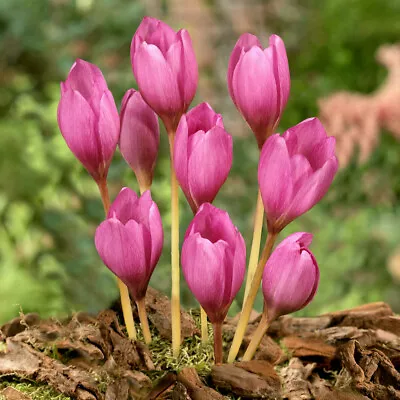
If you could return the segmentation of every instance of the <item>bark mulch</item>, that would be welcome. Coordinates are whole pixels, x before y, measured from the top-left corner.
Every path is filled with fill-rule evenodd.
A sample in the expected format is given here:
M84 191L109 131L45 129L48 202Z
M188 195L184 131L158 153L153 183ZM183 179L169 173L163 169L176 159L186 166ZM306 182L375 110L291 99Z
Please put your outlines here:
M400 399L400 320L385 303L372 303L348 310L331 313L313 318L282 317L272 324L253 361L213 366L207 376L199 376L194 366L183 366L177 371L160 371L147 347L143 343L130 341L125 335L115 311L107 310L94 317L83 313L78 313L66 321L42 320L35 314L23 315L0 327L0 382L17 379L49 385L59 392L77 400L123 400L134 399L217 400L224 399L355 400L367 399L382 400ZM169 299L150 288L147 305L150 322L159 335L168 341L171 336ZM182 311L183 336L189 338L199 333L190 314ZM30 396L8 386L0 394L8 400L29 400ZM253 314L239 358L243 353L261 316ZM227 348L236 328L237 317L227 321L224 328ZM162 377L154 380L152 373Z

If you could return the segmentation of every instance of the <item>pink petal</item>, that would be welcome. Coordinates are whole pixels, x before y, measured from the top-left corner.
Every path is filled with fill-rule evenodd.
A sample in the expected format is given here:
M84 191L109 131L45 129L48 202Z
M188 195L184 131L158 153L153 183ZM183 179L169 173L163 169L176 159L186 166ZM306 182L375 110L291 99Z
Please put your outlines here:
M160 48L161 51L165 54L169 47L176 39L176 33L166 24L162 21L149 17L144 17L134 35L131 46L131 59L133 65L133 59L138 48L143 41L145 41L149 44L153 44Z
M243 54L236 66L233 77L233 90L237 106L255 134L256 134L259 145L263 143L270 127L275 123L274 118L277 113L277 88L274 78L272 66L262 50L258 47L252 47L247 53Z
M154 201L150 208L149 213L149 224L151 239L151 257L150 264L153 270L157 264L161 255L163 247L164 236L162 222L159 210L155 202Z
M177 179L185 195L190 196L189 190L188 177L187 170L188 172L188 128L186 115L183 115L180 120L176 133L174 143L174 166L176 174Z
M315 282L317 278L315 260L307 250L299 250L298 246L293 246L293 244L289 244L274 251L266 265L263 276L263 290L264 298L268 308L268 316L271 321L281 315L287 314L301 309L309 299L315 288Z
M326 140L327 136L324 128L318 118L310 118L305 120L291 128L286 131L283 136L288 143L289 141L288 148L290 147L290 153L300 153L307 157L308 159L312 159L312 153L316 143ZM296 137L296 139L292 138L292 135Z
M232 267L233 271L233 275L230 296L230 304L234 300L243 283L246 267L246 245L244 240L242 236L238 230L236 236L235 251L233 257L233 263Z
M144 43L139 47L134 59L134 66L135 76L141 93L144 99L157 114L163 116L173 115L182 110L183 105L183 101L180 95L176 76L159 49L155 46Z
M199 209L195 217L190 224L185 234L185 238L191 234L198 233L203 237L215 244L219 239L228 243L231 248L235 248L237 239L236 237L237 233L237 229L233 224L227 212L216 207L209 203L203 203Z
M100 102L98 127L99 137L103 162L107 170L115 151L119 139L120 129L120 121L118 112L111 92L107 90L103 95Z
M188 126L189 135L201 130L206 132L215 126L219 126L224 129L224 127L221 115L216 113L208 103L204 102L198 105L190 110L186 115Z
M307 179L301 187L299 187L293 198L292 204L287 212L288 218L291 220L303 214L311 208L323 198L332 182L338 168L338 163L336 157L334 156L325 163L323 167L312 174L309 179Z
M225 286L224 265L224 256L223 252L227 245L222 242L217 246L206 239L201 238L199 234L191 235L184 241L182 249L182 269L186 282L196 298L204 309L212 322L222 322L214 320L220 318L221 309L226 307L223 296L223 289Z
M181 91L183 95L184 103L184 113L187 110L195 95L197 89L198 83L198 66L195 55L191 39L189 34L185 29L178 31L177 35L180 39L182 43L182 70L180 75L178 79L178 84L181 88Z
M88 103L93 96L98 101L99 101L104 91L108 90L107 84L101 71L96 65L90 63L80 59L77 59L73 65L64 84L64 87L77 91L85 98Z
M268 221L273 224L278 218L285 214L291 203L293 192L292 171L288 152L284 139L277 134L268 138L262 149L258 170L258 180L264 206L267 216Z
M313 236L312 234L305 232L297 232L292 234L287 237L277 246L275 250L279 248L289 244L290 243L297 243L300 247L301 248L310 246L312 242Z
M235 95L233 89L233 79L234 71L239 60L242 54L248 51L251 47L256 46L261 48L261 43L257 37L248 33L246 33L241 35L235 46L231 54L229 61L227 76L228 87L230 95L233 101L236 105Z
M215 127L201 137L202 138L193 149L190 154L188 166L188 179L191 196L197 206L207 202L212 202L217 194L220 188L227 178L232 164L233 150L232 137L220 127Z
M116 198L111 205L108 213L107 218L114 218L118 219L121 223L125 225L129 220L133 219L134 215L134 211L137 206L138 198L137 194L134 191L127 187L123 187Z
M96 248L100 256L107 267L127 285L134 299L137 300L143 298L150 278L150 274L147 268L146 243L149 243L149 233L145 227L133 221L124 226L116 219L107 219L96 229L95 242Z
M124 158L131 167L139 179L150 180L151 183L158 153L159 143L159 127L157 115L153 111L144 101L139 93L133 89L129 89L126 93L122 102L121 113L121 129L119 145L122 154Z
M280 37L276 35L271 35L269 39L269 43L272 50L272 54L274 74L278 89L277 92L278 112L275 118L279 121L282 113L287 103L290 91L290 77L289 66L285 47L284 43Z
M311 152L310 151L309 161L314 170L321 168L325 164L326 160L332 158L335 154L335 147L336 141L335 137L328 137L320 141L315 144Z
M95 179L99 179L101 167L104 161L101 156L101 147L95 124L95 116L90 106L80 93L74 90L68 90L61 95L61 97L58 108L58 123L62 134L69 148L88 171Z
M313 173L313 170L309 162L306 157L301 154L295 154L290 160L291 169L292 173L293 191L295 194L299 190L302 185L308 180Z

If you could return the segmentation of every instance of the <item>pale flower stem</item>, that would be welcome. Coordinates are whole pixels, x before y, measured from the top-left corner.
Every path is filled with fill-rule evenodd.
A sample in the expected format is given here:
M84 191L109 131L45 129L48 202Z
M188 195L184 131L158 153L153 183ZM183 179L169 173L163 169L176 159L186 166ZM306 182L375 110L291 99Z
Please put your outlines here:
M278 233L269 233L259 262L256 269L249 293L240 316L228 357L228 362L230 363L234 361L239 351L247 326L257 293L260 286L265 265L270 255Z
M264 209L260 190L258 190L256 209L254 222L254 226L252 243L249 261L248 268L245 290L243 304L244 308L245 301L248 295L250 289L251 283L253 279L259 257L262 232L264 215Z
M147 314L145 304L145 298L142 298L142 299L136 302L138 310L138 313L144 338L146 344L148 344L152 342L151 334L148 322Z
M174 145L174 140L175 132L168 132L170 149L171 197L171 265L172 283L171 306L172 339L172 348L174 357L178 357L180 348L181 338L181 327L180 304L180 279L179 256L179 209L178 184L175 172L173 159Z
M262 317L256 330L253 335L251 340L247 348L242 360L245 361L249 361L253 358L256 351L262 339L266 333L268 329L268 322L266 310L264 310L262 316Z
M203 344L207 343L208 341L208 332L207 315L203 308L200 306L201 325L201 339Z
M121 304L123 315L125 325L128 333L128 338L136 340L137 337L136 330L134 324L133 316L130 298L128 289L124 283L117 277L117 282L120 294ZM107 183L106 179L103 179L97 182L99 189L105 213L106 217L109 210L110 205L110 201Z

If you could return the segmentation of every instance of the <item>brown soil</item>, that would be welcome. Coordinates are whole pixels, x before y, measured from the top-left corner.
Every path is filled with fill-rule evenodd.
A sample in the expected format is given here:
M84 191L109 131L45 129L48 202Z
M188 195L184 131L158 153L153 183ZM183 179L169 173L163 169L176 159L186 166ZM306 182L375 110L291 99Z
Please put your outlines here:
M0 382L14 378L50 385L59 392L78 400L174 399L178 400L261 399L288 399L349 400L366 399L383 400L400 399L400 320L385 303L373 303L349 310L332 313L313 318L301 318L283 317L272 324L253 361L213 366L209 375L201 378L193 367L185 367L177 371L158 371L146 346L139 342L131 342L125 335L115 311L107 310L94 317L79 312L67 321L42 320L35 314L23 315L2 326L0 331ZM150 289L147 306L151 326L165 339L171 338L168 298ZM183 337L199 335L191 315L182 311ZM9 387L0 392L6 399L29 400L29 396ZM227 348L236 328L237 317L227 321L224 327ZM260 317L254 312L240 356L245 349ZM153 371L161 378L154 379Z

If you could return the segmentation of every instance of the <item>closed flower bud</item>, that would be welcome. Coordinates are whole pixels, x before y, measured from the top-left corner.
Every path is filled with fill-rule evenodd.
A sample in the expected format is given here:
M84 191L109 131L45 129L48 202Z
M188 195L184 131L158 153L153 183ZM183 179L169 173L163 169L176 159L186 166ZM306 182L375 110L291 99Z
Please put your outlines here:
M202 205L186 231L185 238L182 249L182 270L187 283L190 289L207 314L212 324L222 323L234 298L241 287L244 278L246 259L246 247L242 236L230 219L228 213L207 203Z
M160 138L159 137L159 130L158 117L142 98L141 94L133 89L129 89L126 93L122 101L121 112L121 129L119 145L122 155L134 172L141 188L149 189L151 185L158 152Z
M219 190L227 178L232 165L233 151L232 137L225 131L221 115L215 113L207 103L202 103L181 117L176 134L174 148L174 166L179 183L194 213L204 203L213 201Z
M131 44L131 61L134 75L143 98L162 119L166 125L168 131L175 130L182 114L186 112L196 92L198 81L198 68L189 34L185 29L175 32L165 23L153 18L145 17L136 31Z
M263 49L259 40L256 36L246 33L241 36L235 46L230 57L227 78L229 91L233 101L251 128L255 135L260 149L269 135L273 134L278 125L289 96L290 88L290 76L287 56L283 41L278 35L272 35L269 39L269 47Z
M312 235L308 233L295 233L283 240L276 248L270 257L266 264L263 275L262 288L267 310L268 321L270 322L280 316L294 312L303 309L315 296L318 286L320 273L317 263L312 253L308 248L312 241Z
M338 163L335 153L335 137L328 137L320 121L316 118L310 118L287 130L282 136L275 134L268 139L262 148L258 171L258 181L267 218L269 232L279 232L290 222L310 209L323 198L332 182L338 168Z
M112 95L99 68L85 61L78 59L72 67L66 81L61 83L61 97L58 108L58 122L60 130L69 148L97 182L106 178L110 164L118 142L120 125L118 112Z
M140 198L130 188L123 188L111 206L106 220L100 224L96 231L95 238L96 248L105 265L128 287L133 299L137 302L144 298L150 278L162 252L163 242L163 229L160 214L156 203L152 200L150 191L146 191Z

